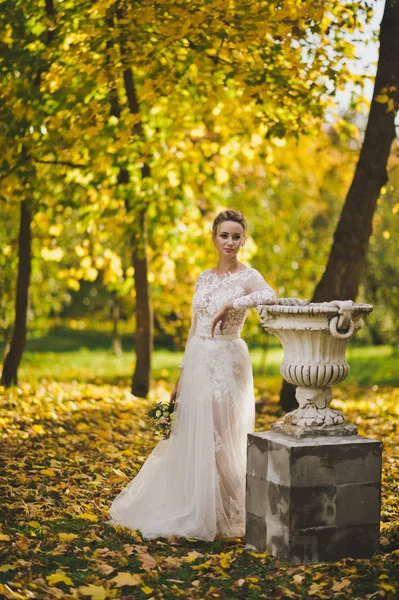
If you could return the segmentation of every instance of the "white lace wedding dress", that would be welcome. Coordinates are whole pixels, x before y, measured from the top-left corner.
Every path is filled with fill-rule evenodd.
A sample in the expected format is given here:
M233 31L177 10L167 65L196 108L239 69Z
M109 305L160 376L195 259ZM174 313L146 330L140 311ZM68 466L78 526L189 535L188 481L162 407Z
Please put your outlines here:
M184 355L175 412L175 425L169 439L159 441L137 475L114 500L109 511L112 518L108 523L122 525L134 530L140 530L144 539L173 535L212 541L216 537L242 537L245 532L245 487L247 434L254 431L255 407L252 370L247 344L239 337L249 307L275 302L275 293L255 268L247 269L219 276L208 270L200 274L193 299L193 317ZM222 332L218 323L213 340L210 334L213 317L226 301L232 301L234 309L230 310Z

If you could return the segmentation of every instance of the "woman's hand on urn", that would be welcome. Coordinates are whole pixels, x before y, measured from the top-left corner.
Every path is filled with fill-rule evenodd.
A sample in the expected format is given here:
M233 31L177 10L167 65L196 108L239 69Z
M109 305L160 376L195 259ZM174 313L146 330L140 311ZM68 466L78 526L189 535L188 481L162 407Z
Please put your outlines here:
M230 302L231 303L226 303L222 306L213 319L211 327L211 336L214 337L215 330L217 325L220 320L221 322L220 329L223 330L224 324L227 316L227 312L233 308L233 304Z

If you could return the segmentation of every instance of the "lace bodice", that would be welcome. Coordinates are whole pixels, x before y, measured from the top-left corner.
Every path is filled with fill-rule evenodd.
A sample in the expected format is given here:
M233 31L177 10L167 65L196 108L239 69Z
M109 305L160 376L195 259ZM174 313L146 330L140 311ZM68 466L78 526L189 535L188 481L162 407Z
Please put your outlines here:
M229 310L222 332L220 328L220 321L216 326L215 337L225 338L229 336L238 337L245 321L247 309L262 304L272 304L276 302L276 296L273 289L266 282L260 272L253 268L248 268L233 273L229 273L219 276L210 269L203 272L199 275L196 286L196 290L192 300L193 314L187 342L194 335L210 338L212 319L225 302L233 302L233 309ZM184 358L180 366L184 367Z

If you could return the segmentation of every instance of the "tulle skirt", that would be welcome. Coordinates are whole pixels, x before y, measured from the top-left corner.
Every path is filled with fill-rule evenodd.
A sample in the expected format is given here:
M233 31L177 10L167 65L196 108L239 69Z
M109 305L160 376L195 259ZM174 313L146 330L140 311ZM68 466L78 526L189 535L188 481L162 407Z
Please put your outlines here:
M221 339L211 339L194 335L187 343L175 410L175 424L169 439L159 441L137 474L113 501L109 511L112 518L108 523L122 525L134 530L139 530L145 539L152 539L157 537L180 536L212 541L217 537L243 537L245 532L245 487L247 434L254 431L255 407L252 370L247 344L241 338L232 336Z

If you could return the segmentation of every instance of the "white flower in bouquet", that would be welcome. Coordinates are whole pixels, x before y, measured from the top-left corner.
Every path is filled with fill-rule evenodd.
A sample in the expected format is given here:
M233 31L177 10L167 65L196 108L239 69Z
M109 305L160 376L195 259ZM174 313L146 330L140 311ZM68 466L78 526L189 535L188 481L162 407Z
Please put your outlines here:
M145 430L152 429L157 435L162 435L164 439L169 439L173 425L175 420L174 407L170 402L167 403L163 402L159 402L154 404L152 409L147 412L147 417L151 420L151 424Z

